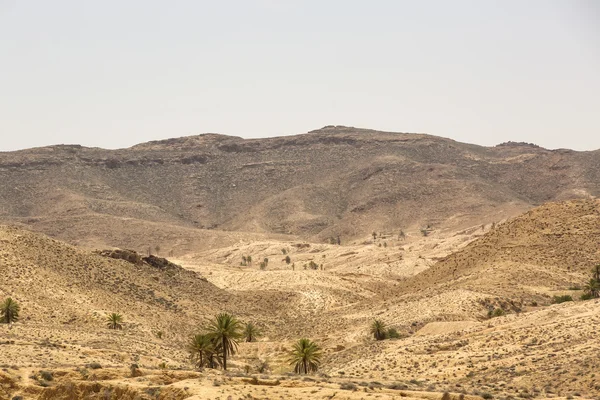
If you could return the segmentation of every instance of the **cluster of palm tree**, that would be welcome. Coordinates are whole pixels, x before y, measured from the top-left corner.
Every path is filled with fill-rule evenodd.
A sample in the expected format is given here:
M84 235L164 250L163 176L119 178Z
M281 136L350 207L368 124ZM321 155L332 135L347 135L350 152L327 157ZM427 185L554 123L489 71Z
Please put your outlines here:
M222 368L227 371L227 360L236 353L239 341L253 342L262 334L252 321L244 324L232 315L225 312L217 315L207 323L202 333L193 335L188 345L188 349L192 363L199 369L206 367L211 368ZM289 355L290 364L294 366L294 372L306 374L317 371L321 361L321 349L317 344L306 338L302 338L295 343Z
M20 308L19 304L11 298L9 297L4 300L4 301L0 306L0 320L4 323L9 324L18 321Z
M227 370L227 359L237 351L238 341L243 339L247 342L255 341L260 335L259 329L251 322L244 324L239 321L235 316L227 313L222 313L215 316L206 326L203 333L196 334L192 337L188 347L192 361L196 367L201 368L205 367L212 368L216 368L222 366L224 370Z

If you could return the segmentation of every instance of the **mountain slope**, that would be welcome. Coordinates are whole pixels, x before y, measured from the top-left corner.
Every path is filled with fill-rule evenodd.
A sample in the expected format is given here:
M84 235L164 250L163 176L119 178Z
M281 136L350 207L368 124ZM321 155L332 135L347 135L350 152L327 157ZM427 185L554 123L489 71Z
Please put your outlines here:
M519 298L528 294L548 295L548 289L563 290L575 286L582 286L590 277L592 267L600 263L600 200L573 200L564 202L548 203L533 209L507 222L496 226L480 238L470 243L462 249L443 258L429 269L414 277L404 290L410 291L417 287L424 287L438 284L472 289L502 296L506 298L513 296Z
M327 127L304 135L251 140L212 134L141 144L128 149L108 150L75 146L55 146L0 154L0 219L24 224L57 237L92 245L96 243L137 248L158 245L169 251L185 244L159 236L148 222L157 223L169 230L195 229L199 236L192 247L201 246L202 237L217 236L216 231L239 231L269 234L275 233L322 240L340 235L344 241L364 236L373 231L393 231L427 225L456 228L475 223L497 221L550 200L600 195L600 152L551 151L527 144L508 144L487 148L427 135L382 132L344 127ZM138 238L129 238L137 229L128 230L124 221L147 227L147 245Z

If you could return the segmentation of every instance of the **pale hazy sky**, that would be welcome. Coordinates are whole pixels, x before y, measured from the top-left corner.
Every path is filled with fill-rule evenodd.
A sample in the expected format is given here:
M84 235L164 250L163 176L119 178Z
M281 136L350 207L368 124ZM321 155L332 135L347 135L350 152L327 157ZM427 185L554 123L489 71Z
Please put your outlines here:
M394 131L427 133L490 146L508 140L533 142L548 148L600 149L600 0L474 0L470 1L332 0L159 1L155 0L0 0L0 151L59 143L72 143L109 148L126 147L144 141L210 132L253 138L301 133L330 124Z

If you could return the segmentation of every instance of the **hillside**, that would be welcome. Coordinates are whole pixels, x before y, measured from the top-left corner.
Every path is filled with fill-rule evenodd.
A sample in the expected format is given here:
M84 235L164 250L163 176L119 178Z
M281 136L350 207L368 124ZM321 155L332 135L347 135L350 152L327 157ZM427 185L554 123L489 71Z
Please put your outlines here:
M442 259L429 269L414 278L407 290L436 283L477 290L487 288L489 292L507 297L514 296L522 297L526 294L548 295L548 289L559 290L585 282L593 266L600 263L600 200L576 200L567 202L548 203L527 212L505 223L497 225L479 239Z
M109 258L17 227L0 227L0 259L3 275L0 297L11 296L22 305L21 320L13 325L0 324L0 366L0 400L16 395L39 399L54 398L85 399L97 392L110 399L261 398L314 398L315 392L327 397L358 399L366 395L391 398L439 399L445 391L476 400L489 393L496 397L590 397L600 389L592 374L600 365L595 355L599 349L595 328L600 318L600 299L551 305L553 294L571 294L576 300L581 291L571 287L585 283L591 266L598 261L599 200L577 200L544 205L500 224L478 225L458 231L435 231L426 237L407 230L407 238L379 237L344 246L293 240L244 239L231 245L186 255L167 268ZM237 354L230 361L230 371L192 371L185 345L207 318L221 311L231 311L243 321L254 321L264 333L256 343L240 343ZM322 345L323 359L319 374L305 379L292 374L287 351L298 337L309 337ZM398 340L373 341L368 328L376 317L400 333ZM105 313L116 311L126 316L122 332L105 328ZM491 319L486 316L490 307L502 307L507 315ZM252 255L254 263L240 266L241 255ZM140 376L131 376L128 367L133 364L140 366ZM323 270L302 267L315 260L324 266ZM51 371L55 380L43 380L41 371ZM268 266L262 270L258 263L268 257ZM282 249L293 261L287 264Z
M198 274L177 266L161 268L145 263L135 264L82 250L39 234L28 232L18 228L0 226L0 264L2 275L0 298L13 297L23 308L23 320L11 329L2 328L7 338L16 339L18 346L4 346L3 359L13 365L78 365L80 361L123 364L127 359L142 355L148 357L146 362L157 363L161 360L177 364L186 362L185 344L191 334L211 316L226 310L250 321L266 310L278 314L278 323L285 323L291 318L282 307L276 294L253 293L244 297L219 289ZM121 313L125 319L124 332L111 332L106 329L106 315L113 312ZM157 340L156 333L160 331L168 341ZM39 346L51 348L50 352L35 351ZM81 357L81 348L101 349L84 351L85 356ZM273 319L266 314L263 319L265 324Z
M90 247L116 246L134 248L140 251L156 246L179 255L212 247L236 243L240 237L236 232L250 232L253 238L270 238L274 234L320 241L339 236L345 243L373 232L396 232L428 225L438 228L460 229L479 223L499 221L547 201L600 195L600 152L552 151L526 144L510 143L494 147L481 147L429 135L381 132L354 128L331 126L302 135L249 140L221 135L209 134L141 144L128 149L112 150L66 145L0 153L0 221L18 223L73 243Z

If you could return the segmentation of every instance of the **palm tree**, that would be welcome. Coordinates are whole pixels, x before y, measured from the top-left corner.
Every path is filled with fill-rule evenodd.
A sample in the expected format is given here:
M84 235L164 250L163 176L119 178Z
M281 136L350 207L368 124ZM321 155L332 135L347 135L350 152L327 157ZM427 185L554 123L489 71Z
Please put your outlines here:
M188 350L190 353L190 358L197 368L201 368L207 365L212 368L213 361L214 355L216 351L214 342L208 334L197 334L192 337L190 342L188 346Z
M295 343L290 354L290 365L294 365L294 372L307 374L311 372L316 372L320 363L321 356L322 356L320 347L309 339L302 338Z
M384 340L386 337L386 327L385 323L380 320L375 320L371 325L370 331L373 335L376 340Z
M9 297L4 301L0 307L0 312L1 318L3 322L9 324L18 320L20 308L19 304Z
M112 313L107 315L107 325L109 329L114 329L114 330L118 329L122 329L123 318L121 314L116 313Z
M599 297L600 293L600 282L595 279L590 279L586 285L585 284L585 289L591 296L595 298Z
M593 275L593 279L599 282L600 282L600 264L597 264L593 269L592 271Z
M223 365L223 369L227 371L227 357L234 354L237 349L238 342L236 341L241 337L240 328L241 328L240 323L235 317L227 313L221 313L216 316L214 320L210 322L207 328L208 333L220 349L222 355Z
M245 324L243 332L244 337L246 342L251 342L256 341L256 340L261 334L261 333L257 327L251 322Z

